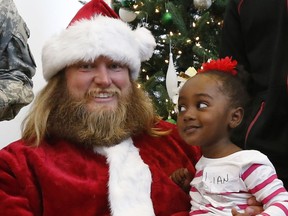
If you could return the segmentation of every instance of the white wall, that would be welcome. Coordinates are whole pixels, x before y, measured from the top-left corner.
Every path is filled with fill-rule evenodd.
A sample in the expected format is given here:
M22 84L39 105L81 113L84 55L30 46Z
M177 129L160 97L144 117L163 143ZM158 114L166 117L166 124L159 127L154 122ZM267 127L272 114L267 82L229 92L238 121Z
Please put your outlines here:
M41 55L42 46L47 39L49 37L53 34L57 33L66 27L71 20L82 5L78 0L14 0L20 14L26 22L30 30L30 37L28 41L32 52L37 65L36 75L33 77L34 89L35 94L46 84L42 76ZM23 119L26 115L26 113L30 106L29 105L21 109L19 113L13 120L0 122L0 149L13 141L14 141L20 138L20 126Z

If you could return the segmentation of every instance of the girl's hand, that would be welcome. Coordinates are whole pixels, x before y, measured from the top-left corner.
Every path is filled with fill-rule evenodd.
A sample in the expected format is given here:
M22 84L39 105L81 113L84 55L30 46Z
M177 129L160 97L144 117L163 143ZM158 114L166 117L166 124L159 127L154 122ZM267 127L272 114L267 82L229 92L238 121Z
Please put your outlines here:
M192 174L187 170L189 169L184 168L180 168L172 173L170 177L173 181L175 183L180 187L187 193L190 191L190 182L191 182L193 178Z
M233 207L231 213L232 211L232 216L250 216L253 214L243 213L238 213L236 209L234 208Z
M249 206L245 209L245 213L238 213L236 209L233 208L232 211L232 215L235 216L254 216L261 213L264 210L262 204L257 201L255 197L250 197L247 201L247 202Z

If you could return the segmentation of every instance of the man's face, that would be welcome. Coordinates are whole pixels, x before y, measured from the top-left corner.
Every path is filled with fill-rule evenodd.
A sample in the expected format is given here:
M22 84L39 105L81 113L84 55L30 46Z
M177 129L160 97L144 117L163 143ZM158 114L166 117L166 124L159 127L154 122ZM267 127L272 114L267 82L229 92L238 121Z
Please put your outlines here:
M128 67L104 57L101 57L92 63L78 63L66 68L64 73L65 83L64 87L60 86L58 94L54 95L55 104L57 105L51 112L49 116L47 129L50 135L69 140L82 145L93 146L109 146L117 144L130 136L136 131L142 130L143 118L135 118L135 116L142 115L143 111L142 106L146 107L147 101L142 97L138 98L137 95L138 90L132 80L130 80ZM134 104L137 104L140 109Z
M85 99L87 104L87 109L90 111L94 111L98 110L105 111L114 111L117 107L119 103L119 96L127 96L131 87L131 83L129 75L129 70L127 66L120 63L112 60L106 57L100 57L93 62L88 63L80 62L68 67L65 71L65 73L68 91L71 96L76 99Z

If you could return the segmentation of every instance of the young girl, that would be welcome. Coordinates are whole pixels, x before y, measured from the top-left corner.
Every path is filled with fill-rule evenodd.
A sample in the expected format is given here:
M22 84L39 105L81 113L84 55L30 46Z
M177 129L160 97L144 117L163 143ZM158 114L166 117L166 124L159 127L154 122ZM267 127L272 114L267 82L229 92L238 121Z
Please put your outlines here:
M188 144L200 146L203 155L196 166L196 175L190 184L191 208L190 215L231 215L231 209L233 209L233 215L243 211L247 206L247 200L251 195L255 196L258 201L263 203L264 211L261 215L271 215L275 216L288 215L288 194L284 187L282 182L278 179L273 166L266 156L255 150L243 150L231 141L231 131L240 125L244 115L244 111L249 98L246 90L246 86L240 78L244 73L237 69L237 62L227 57L223 59L213 60L203 65L202 69L193 77L188 80L180 90L178 102L178 116L177 123L179 134ZM171 177L173 181L183 187L191 178L186 169L180 169L174 172Z

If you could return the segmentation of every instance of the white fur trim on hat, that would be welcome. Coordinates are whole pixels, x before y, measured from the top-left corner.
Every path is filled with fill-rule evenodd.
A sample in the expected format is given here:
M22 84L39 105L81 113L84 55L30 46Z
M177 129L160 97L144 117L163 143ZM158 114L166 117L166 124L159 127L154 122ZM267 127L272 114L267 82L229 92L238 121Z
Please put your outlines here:
M150 31L143 27L139 27L134 30L126 23L118 19L99 15L97 15L90 19L84 19L77 21L64 30L58 35L56 35L46 42L42 51L42 56L43 74L45 79L48 80L53 76L66 67L80 61L93 61L102 55L128 65L131 75L134 80L138 78L140 70L141 62L149 59L152 55L156 44L155 40Z
M110 147L95 147L94 151L106 157L109 165L109 181L108 186L110 207L112 216L153 216L155 215L151 198L151 187L152 179L149 167L143 161L139 154L139 150L135 147L131 138L127 139L117 145Z

